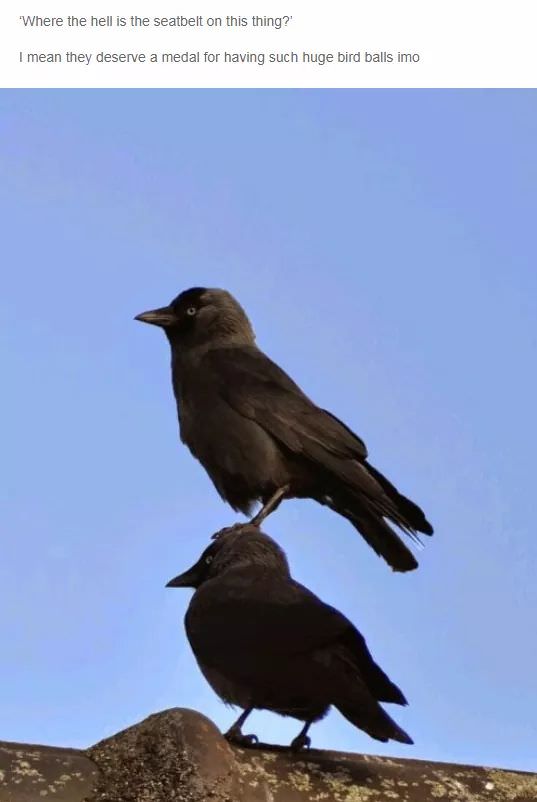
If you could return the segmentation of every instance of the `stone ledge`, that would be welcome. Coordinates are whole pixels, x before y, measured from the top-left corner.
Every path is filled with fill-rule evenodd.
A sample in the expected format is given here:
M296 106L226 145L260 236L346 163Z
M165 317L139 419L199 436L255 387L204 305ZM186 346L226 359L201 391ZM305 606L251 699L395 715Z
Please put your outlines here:
M439 802L537 802L537 774L407 759L394 759L346 753L313 750L295 755L286 749L262 745L254 750L231 747L209 719L192 710L176 708L159 713L99 743L85 752L69 749L0 743L0 802L41 802L50 798L58 802Z
M57 802L82 802L94 788L99 776L99 771L95 765L83 752L72 749L14 743L0 742L0 802L44 802L53 798Z

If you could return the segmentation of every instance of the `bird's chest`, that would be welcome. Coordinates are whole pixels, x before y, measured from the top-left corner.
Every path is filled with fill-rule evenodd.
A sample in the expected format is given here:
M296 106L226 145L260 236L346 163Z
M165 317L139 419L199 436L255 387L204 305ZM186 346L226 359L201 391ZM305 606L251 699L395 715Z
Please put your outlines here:
M177 402L181 439L205 468L218 492L232 507L245 513L250 511L252 502L270 495L287 481L287 468L277 443L271 435L253 419L241 413L241 409L229 403L221 386L213 380L210 373L201 369L181 377L174 376L174 389Z
M237 629L237 622L223 616L220 604L229 598L228 592L222 595L207 593L207 588L202 588L196 595L187 612L185 619L185 627L189 641L201 671L213 689L225 703L246 708L251 705L251 690L242 675L240 649L237 639L237 632L242 635L240 624Z
M194 455L204 463L210 463L215 459L220 463L225 462L226 455L233 454L245 446L245 438L253 436L248 430L253 427L250 422L242 418L208 385L200 385L195 387L183 388L177 401L181 440L188 446Z
M220 407L218 394L215 389L207 379L203 379L199 367L188 371L180 370L177 365L172 363L172 372L173 388L177 406L180 434L181 439L199 459L199 452L203 452L210 440L211 433L222 419L224 412Z
M273 439L253 420L243 415L228 403L219 390L210 380L196 377L191 377L174 386L177 403L181 440L187 445L196 458L200 460L209 472L216 470L233 474L255 469L255 465L271 463L278 454Z

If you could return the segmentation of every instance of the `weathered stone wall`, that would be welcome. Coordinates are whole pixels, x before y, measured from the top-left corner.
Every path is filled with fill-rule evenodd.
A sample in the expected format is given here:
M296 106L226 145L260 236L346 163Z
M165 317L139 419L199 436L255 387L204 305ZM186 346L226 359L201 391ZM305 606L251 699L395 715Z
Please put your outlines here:
M405 759L395 759L313 750L295 755L282 748L239 749L228 744L211 721L193 710L173 709L152 716L84 752L68 749L0 743L0 802L204 802L440 802L537 802L537 774Z

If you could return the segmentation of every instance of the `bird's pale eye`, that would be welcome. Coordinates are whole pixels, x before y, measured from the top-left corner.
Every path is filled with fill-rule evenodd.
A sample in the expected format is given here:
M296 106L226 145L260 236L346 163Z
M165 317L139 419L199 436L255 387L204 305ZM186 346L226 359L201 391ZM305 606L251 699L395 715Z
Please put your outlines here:
M197 312L197 308L192 306L186 309L186 314L189 316L194 316Z
M213 556L210 555L205 558L205 563L209 565L213 560Z

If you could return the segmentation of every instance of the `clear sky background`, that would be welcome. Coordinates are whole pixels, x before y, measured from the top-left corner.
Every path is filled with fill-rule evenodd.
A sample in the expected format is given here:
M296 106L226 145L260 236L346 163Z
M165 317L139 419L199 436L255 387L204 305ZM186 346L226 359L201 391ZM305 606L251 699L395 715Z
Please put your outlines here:
M182 620L191 592L165 589L166 581L196 560L213 532L237 518L178 439L167 343L159 331L132 321L136 313L165 303L191 285L223 286L235 293L251 315L260 343L318 403L332 410L366 439L374 463L425 509L436 528L413 574L394 575L343 519L309 501L286 502L265 527L287 550L296 578L346 613L361 628L379 662L408 695L410 707L391 711L417 742L414 747L377 744L334 713L312 729L313 746L537 770L536 392L537 272L537 93L511 91L148 91L5 91L0 94L0 208L2 223L1 359L2 369L0 627L0 739L84 747L167 706L193 706L227 729L234 716L204 683L186 642ZM297 733L300 723L256 712L249 728L265 740L287 742Z

